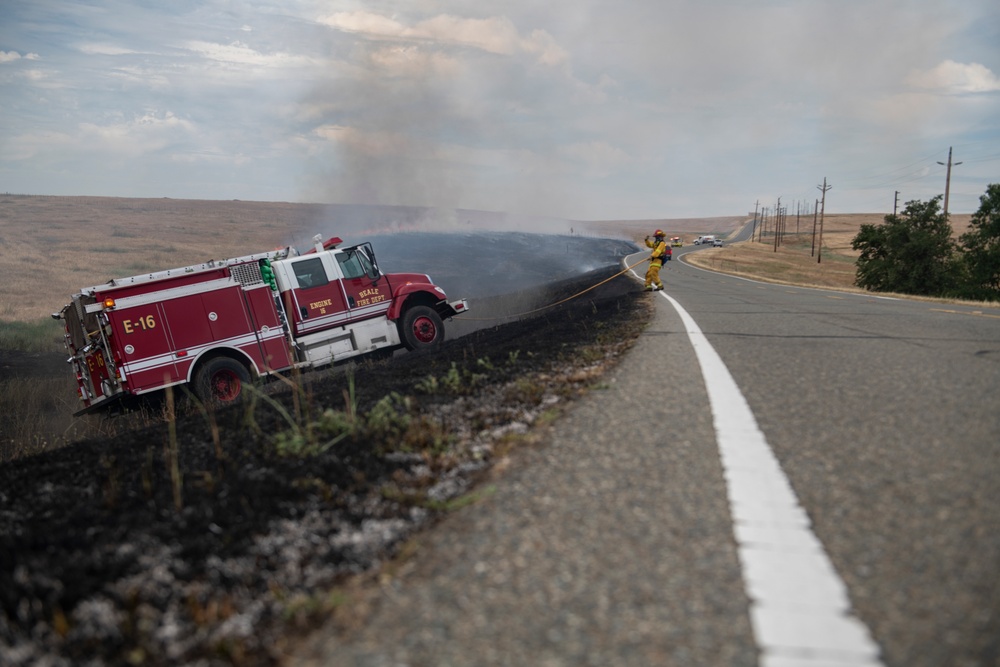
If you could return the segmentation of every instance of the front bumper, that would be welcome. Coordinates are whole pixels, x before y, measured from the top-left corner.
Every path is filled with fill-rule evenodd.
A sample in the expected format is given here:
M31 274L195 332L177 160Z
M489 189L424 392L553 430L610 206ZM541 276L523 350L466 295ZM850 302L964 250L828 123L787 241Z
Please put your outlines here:
M435 305L435 309L442 319L448 319L458 315L463 314L468 311L470 307L466 298L449 302L442 301Z

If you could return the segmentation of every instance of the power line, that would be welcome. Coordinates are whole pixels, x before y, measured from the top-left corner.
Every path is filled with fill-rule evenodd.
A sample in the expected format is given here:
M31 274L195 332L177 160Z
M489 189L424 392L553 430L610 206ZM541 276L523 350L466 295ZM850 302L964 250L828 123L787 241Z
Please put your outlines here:
M872 172L842 179L847 190L869 190L900 186L934 177L939 173L934 164L945 166L946 162L935 160L936 155L931 155L899 167L881 172ZM964 154L963 162L968 165L988 163L1000 160L1000 153L992 152L977 154L976 149L983 149L980 144L971 144L970 151Z
M964 162L968 164L977 164L991 162L996 161L1000 161L1000 153L997 154L982 156L981 157L965 158Z
M877 179L881 182L887 180L890 185L893 181L900 178L908 178L914 175L910 172L893 176L898 172L902 172L918 167L924 167L929 163L935 159L936 155L932 154L905 165L891 169L884 172L877 172L845 179L845 184L849 187L854 184ZM918 178L927 175L922 173ZM860 186L856 189L867 189ZM882 187L878 185L867 187Z

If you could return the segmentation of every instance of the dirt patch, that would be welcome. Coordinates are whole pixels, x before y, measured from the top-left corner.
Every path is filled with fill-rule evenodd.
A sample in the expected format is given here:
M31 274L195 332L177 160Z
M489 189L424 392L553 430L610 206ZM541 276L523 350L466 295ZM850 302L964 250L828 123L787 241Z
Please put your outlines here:
M287 643L340 603L336 588L352 576L379 568L414 531L428 526L455 504L475 497L477 485L545 412L559 412L625 352L648 320L650 302L633 281L621 275L585 295L522 321L481 328L428 355L403 354L379 363L364 362L303 378L301 393L272 384L265 400L208 418L190 407L175 419L109 439L93 439L0 466L0 650L7 665L56 664L275 664ZM546 294L552 303L614 275L618 268L605 268L577 279L551 284Z

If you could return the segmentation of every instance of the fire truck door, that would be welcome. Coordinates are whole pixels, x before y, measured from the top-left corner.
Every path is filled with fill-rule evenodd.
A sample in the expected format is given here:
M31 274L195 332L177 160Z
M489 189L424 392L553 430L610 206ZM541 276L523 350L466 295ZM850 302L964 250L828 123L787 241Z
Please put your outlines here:
M296 335L315 332L327 328L345 323L349 316L346 299L337 269L329 253L318 254L291 261L291 272L294 278L295 285L291 291L291 303L286 304L291 315Z
M370 246L365 244L337 254L338 265L343 276L343 287L346 294L348 305L352 312L352 318L366 318L378 315L389 308L392 294L387 281L380 273L372 260Z

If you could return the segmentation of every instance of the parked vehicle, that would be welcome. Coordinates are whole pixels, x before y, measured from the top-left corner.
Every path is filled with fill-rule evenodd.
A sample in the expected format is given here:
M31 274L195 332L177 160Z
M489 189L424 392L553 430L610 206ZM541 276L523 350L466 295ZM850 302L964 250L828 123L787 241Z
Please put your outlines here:
M313 248L302 254L290 248L124 278L83 289L53 318L65 320L65 343L76 378L81 414L116 406L131 399L175 385L188 385L200 400L224 405L240 401L245 385L257 378L297 368L314 368L368 353L388 353L401 346L411 350L434 348L444 340L443 321L470 309L466 300L448 301L444 291L425 274L381 273L370 242L340 249L341 238L323 240L317 235Z
M715 247L723 247L723 241L720 239L716 238L712 243L714 248Z
M681 237L677 236L673 236L675 237L671 237L671 247L682 247L683 243Z

